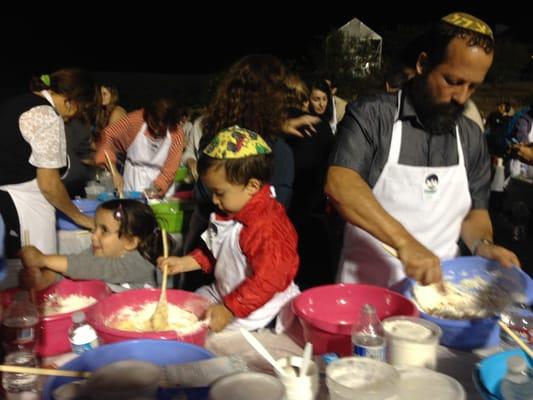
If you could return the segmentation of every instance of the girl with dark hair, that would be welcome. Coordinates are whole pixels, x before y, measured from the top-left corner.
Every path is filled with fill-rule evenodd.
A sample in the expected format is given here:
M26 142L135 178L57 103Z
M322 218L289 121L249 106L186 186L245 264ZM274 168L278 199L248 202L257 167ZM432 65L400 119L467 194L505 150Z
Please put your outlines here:
M84 214L72 203L60 178L59 169L67 165L65 129L64 122L84 114L94 104L95 92L94 82L86 72L75 69L62 69L51 74L33 78L30 84L31 93L20 95L0 104L0 127L2 131L2 146L0 150L0 212L6 225L6 254L10 259L20 250L22 233L27 231L33 244L44 252L56 252L55 207L81 226L91 228L94 220Z
M309 109L310 114L315 115L321 118L321 120L327 123L332 127L332 131L334 131L333 127L331 123L333 116L333 104L331 90L326 81L321 79L313 82L310 88Z
M163 254L161 235L156 219L151 208L145 204L134 200L113 200L102 204L97 209L95 219L95 228L91 234L92 250L87 250L79 254L70 255L44 254L33 246L24 246L21 251L21 260L26 268L25 275L22 280L29 286L41 290L49 286L59 279L61 275L77 280L97 279L107 282L113 291L118 291L124 288L156 287L156 270L154 266L159 255Z
M149 188L155 189L159 197L170 196L174 194L174 178L179 165L184 145L184 134L180 124L180 114L173 100L165 98L160 98L149 103L142 109L129 113L118 121L110 125L103 130L95 158L96 165L106 165L106 151L112 162L116 164L117 154L125 155L124 177L114 173L114 185L120 191L142 191Z

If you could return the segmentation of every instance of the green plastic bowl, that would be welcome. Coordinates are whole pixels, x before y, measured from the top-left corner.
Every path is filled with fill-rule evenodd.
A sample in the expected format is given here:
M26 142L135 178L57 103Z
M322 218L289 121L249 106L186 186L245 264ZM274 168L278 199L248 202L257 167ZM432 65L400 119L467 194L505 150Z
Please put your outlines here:
M183 211L179 202L175 201L168 201L149 205L152 209L161 228L165 230L170 233L177 233L181 232L183 225Z

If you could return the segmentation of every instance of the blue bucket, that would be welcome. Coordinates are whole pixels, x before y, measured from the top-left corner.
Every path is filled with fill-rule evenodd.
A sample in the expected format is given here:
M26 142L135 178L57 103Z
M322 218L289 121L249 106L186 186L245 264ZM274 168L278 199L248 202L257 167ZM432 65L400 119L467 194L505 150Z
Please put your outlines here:
M458 283L465 279L470 279L479 277L495 285L499 286L508 292L515 292L524 293L527 304L533 303L533 281L527 274L518 268L504 268L494 261L479 257L459 257L442 263L442 269L444 281ZM441 344L453 348L467 350L478 348L489 347L498 345L500 340L499 336L500 330L498 323L499 316L487 318L464 320L454 320L435 317L421 311L420 316L438 325L442 330ZM413 298L412 291L414 281L408 279L401 291L408 298Z
M183 342L163 340L130 340L101 346L95 349L85 353L63 365L61 369L80 371L92 371L111 363L124 360L138 360L151 362L158 365L182 364L212 358L213 354L201 347ZM158 393L158 400L169 400L173 398L181 398L180 394L184 393L188 400L202 400L207 398L208 388L196 388L194 389L160 389ZM43 400L53 400L52 392L60 386L75 380L75 378L59 377L48 378L43 391Z
M72 201L77 208L82 212L90 216L94 217L98 206L100 203L100 201L89 199L76 199ZM75 230L86 229L81 227L76 224L68 217L60 211L57 211L56 216L56 225L57 229L62 230Z
M124 198L129 199L133 199L141 201L146 201L145 197L142 192L136 191L125 191L124 194ZM97 196L97 200L103 202L118 199L118 197L115 192L111 192L109 191L107 192L102 192Z

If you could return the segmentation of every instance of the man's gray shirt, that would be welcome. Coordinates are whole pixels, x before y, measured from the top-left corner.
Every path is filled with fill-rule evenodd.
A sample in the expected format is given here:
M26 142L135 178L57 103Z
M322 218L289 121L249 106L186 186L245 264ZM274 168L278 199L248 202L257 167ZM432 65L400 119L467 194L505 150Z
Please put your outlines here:
M343 119L338 130L335 144L330 157L330 165L348 168L356 171L372 188L376 183L387 161L391 142L393 126L398 104L398 94L384 94L364 98L348 105ZM399 118L402 122L402 141L399 158L399 164L414 166L427 166L438 167L455 165L459 163L455 130L445 135L432 135L425 131L417 116L407 89L401 96ZM490 192L490 158L486 141L479 127L468 118L461 116L458 121L460 139L464 155L470 195L472 200L472 209L487 209Z

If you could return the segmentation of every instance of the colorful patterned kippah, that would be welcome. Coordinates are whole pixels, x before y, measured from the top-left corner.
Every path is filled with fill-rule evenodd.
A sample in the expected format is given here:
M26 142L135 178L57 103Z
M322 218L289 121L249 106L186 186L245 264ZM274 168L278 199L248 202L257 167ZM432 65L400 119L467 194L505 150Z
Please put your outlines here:
M260 135L255 132L240 127L235 125L231 127L224 129L215 135L215 136L205 149L204 154L216 159L237 159L255 155L268 154L272 152L272 150Z
M460 12L457 12L446 15L442 20L452 25L483 34L490 37L494 39L493 33L490 27L483 21L472 15Z

